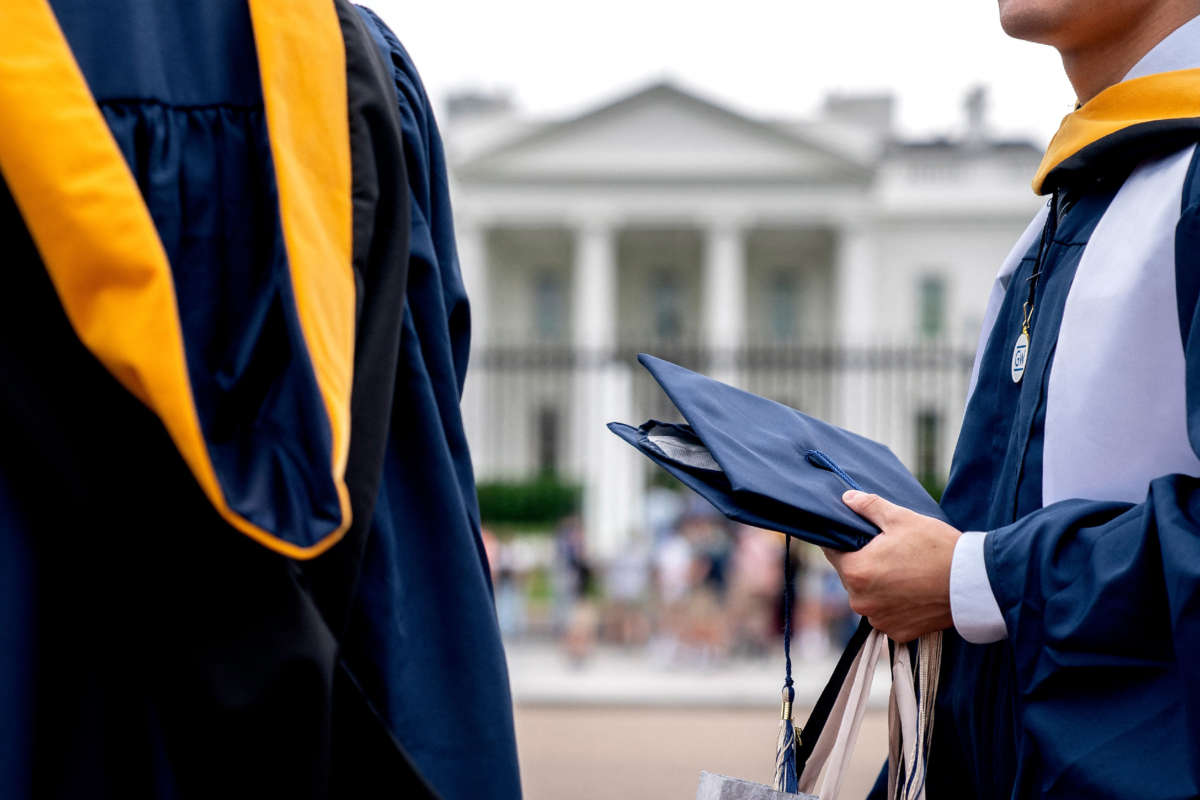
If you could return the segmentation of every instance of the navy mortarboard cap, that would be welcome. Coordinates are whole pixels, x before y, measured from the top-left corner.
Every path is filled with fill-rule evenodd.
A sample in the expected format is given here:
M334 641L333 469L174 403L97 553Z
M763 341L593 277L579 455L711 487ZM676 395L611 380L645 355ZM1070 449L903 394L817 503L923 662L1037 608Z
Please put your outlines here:
M852 488L880 495L891 502L940 519L946 519L939 506L887 446L809 416L787 406L747 392L643 353L639 358L689 424L650 421L638 427L612 422L608 428L706 499L729 518L758 527L776 530L818 545L843 550L857 550L878 532L875 527L845 506L840 495Z

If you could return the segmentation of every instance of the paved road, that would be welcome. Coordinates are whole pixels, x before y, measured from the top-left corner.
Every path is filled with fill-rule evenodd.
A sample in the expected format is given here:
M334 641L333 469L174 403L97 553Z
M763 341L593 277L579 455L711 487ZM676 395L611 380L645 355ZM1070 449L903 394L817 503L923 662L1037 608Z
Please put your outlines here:
M517 705L516 726L526 800L692 800L701 769L766 783L771 779L778 724L771 709L740 709L659 707L545 706ZM874 709L867 714L842 797L862 798L872 783L886 756L886 711Z
M761 708L768 718L779 705L784 667L782 649L766 658L730 660L706 666L674 666L657 662L646 649L629 651L611 647L598 649L582 667L570 666L559 645L543 642L509 642L506 647L513 696L518 706L674 706L684 708ZM832 653L822 659L796 658L793 663L797 704L814 703L833 671L837 654ZM870 698L871 708L886 709L890 682L887 664L881 663L872 686Z

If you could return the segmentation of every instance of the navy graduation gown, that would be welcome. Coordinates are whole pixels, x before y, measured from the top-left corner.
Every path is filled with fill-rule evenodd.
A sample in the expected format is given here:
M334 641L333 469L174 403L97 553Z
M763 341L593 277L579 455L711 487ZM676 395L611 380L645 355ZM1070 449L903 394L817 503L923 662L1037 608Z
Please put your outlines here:
M1037 238L1016 267L978 362L978 381L969 402L942 507L959 529L989 531L985 555L988 577L1007 626L1008 640L985 645L970 644L948 630L928 777L929 797L1039 798L1180 798L1200 795L1200 672L1193 664L1200 651L1200 480L1172 473L1151 480L1140 502L1114 499L1065 499L1043 505L1045 470L1064 468L1046 463L1048 408L1065 399L1050 391L1068 300L1084 261L1115 252L1111 238L1096 244L1098 223L1107 215L1130 167L1125 152L1120 166L1059 183L1042 253ZM1187 150L1185 183L1164 185L1167 205L1183 209L1181 216L1170 215L1163 237L1174 241L1171 283L1176 283L1178 306L1155 311L1179 320L1187 373L1158 375L1162 386L1186 380L1186 434L1199 454L1200 350L1195 332L1197 262L1195 160ZM1010 364L1032 273L1041 268L1028 363L1021 384L1011 381ZM1116 451L1106 469L1119 476L1142 454ZM1091 425L1085 413L1066 424ZM1154 347L1180 347L1179 340L1156 342ZM1141 157L1155 156L1153 144Z
M8 186L0 186L0 235L8 268L0 325L3 431L0 435L0 681L6 695L0 721L0 794L6 797L342 797L458 795L463 785L492 779L512 797L518 792L507 685L474 518L469 462L453 403L466 361L435 357L438 320L445 351L465 356L465 302L456 294L457 315L423 310L435 301L409 269L410 203L430 193L410 190L393 74L366 20L341 0L328 20L344 46L345 111L352 183L351 295L354 332L344 498L327 468L338 445L318 363L289 271L297 257L280 218L280 196L251 20L243 0L164 7L146 0L53 1L53 11L146 207L171 269L194 409L227 509L218 509L198 484L155 408L142 404L79 339ZM474 724L452 740L434 725L422 730L393 713L393 681L416 681L401 689L451 718L466 683L488 698L493 735L481 744ZM443 564L430 568L383 540L382 530L401 540L418 518L433 526L439 514ZM414 470L409 458L423 458L423 502L387 506ZM374 594L370 577L383 572L410 615L403 639L394 626L397 596ZM472 764L477 753L484 768L454 784L444 763ZM231 523L227 511L269 535L254 541ZM415 179L445 186L440 163ZM443 250L449 218L443 191L438 208ZM420 772L405 749L436 751L440 765L423 752ZM439 625L438 611L468 620L459 628ZM436 129L428 130L416 150L436 148ZM433 443L406 451L415 430ZM444 267L438 280L457 281L456 268ZM432 658L444 669L415 672ZM444 406L411 401L433 394ZM423 593L408 586L429 577Z

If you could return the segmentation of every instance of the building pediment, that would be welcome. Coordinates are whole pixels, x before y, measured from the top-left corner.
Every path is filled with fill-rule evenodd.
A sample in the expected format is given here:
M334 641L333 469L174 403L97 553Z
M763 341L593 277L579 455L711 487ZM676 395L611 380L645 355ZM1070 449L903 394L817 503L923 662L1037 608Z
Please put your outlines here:
M871 177L872 165L801 134L738 114L668 84L659 84L580 116L541 126L513 140L477 154L455 168L459 180L519 182L731 182L859 183Z

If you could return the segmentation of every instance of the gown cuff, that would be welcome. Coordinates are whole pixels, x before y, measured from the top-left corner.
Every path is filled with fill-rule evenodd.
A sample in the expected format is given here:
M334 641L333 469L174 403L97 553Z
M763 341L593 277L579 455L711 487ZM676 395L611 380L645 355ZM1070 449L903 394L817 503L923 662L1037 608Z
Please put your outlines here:
M987 532L964 532L956 543L952 560L950 579L950 594L951 612L955 628L963 639L971 643L982 644L998 641L1007 638L1007 627L990 585L984 558L984 546Z

